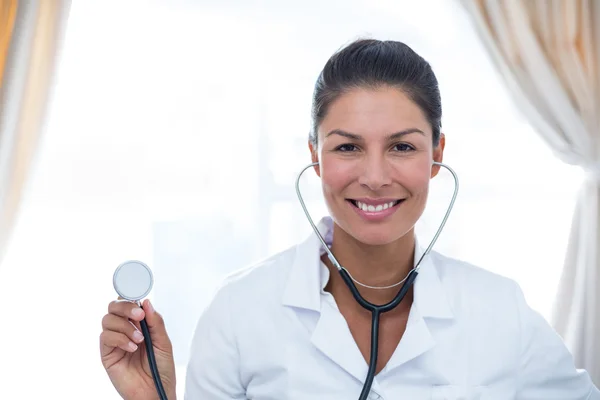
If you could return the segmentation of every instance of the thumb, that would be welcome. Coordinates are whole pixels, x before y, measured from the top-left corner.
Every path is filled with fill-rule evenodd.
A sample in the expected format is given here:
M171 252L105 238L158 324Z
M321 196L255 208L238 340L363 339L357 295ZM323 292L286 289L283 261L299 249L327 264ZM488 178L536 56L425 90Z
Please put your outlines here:
M153 346L164 351L172 352L171 342L168 336L164 320L161 314L156 311L149 300L147 299L141 304L145 313L145 318L151 338Z

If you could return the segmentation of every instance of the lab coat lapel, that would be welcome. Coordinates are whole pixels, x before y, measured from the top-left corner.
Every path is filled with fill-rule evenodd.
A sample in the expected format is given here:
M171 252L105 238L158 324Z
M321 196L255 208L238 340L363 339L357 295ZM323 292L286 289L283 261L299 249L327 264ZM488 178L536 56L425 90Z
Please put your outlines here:
M340 312L331 304L324 303L321 310L321 314L311 338L311 340L315 347L332 361L354 377L360 382L364 382L366 376L368 371L368 366L361 353L350 331L346 321Z
M385 369L390 370L396 368L418 357L434 348L436 344L435 337L430 328L433 319L450 325L454 318L454 313L449 303L448 298L438 274L434 260L435 253L431 252L423 258L419 269L419 273L414 284L414 298L409 317L406 330L396 350ZM424 250L417 242L415 253L415 260L418 261Z
M435 341L424 319L417 308L413 306L410 313L405 332L392 357L389 361L386 367L388 371L401 366L432 349L435 345Z
M321 252L321 243L313 232L305 241L296 246L295 253L293 258L289 276L287 280L282 299L282 305L316 311L320 311L321 305L321 289L327 282L322 282L322 278L320 262ZM316 226L327 242L329 238L332 221L328 218L323 218Z
M432 251L424 257L418 270L419 274L415 280L414 295L414 304L420 311L422 317L428 319L439 319L452 320L454 317L454 312L450 303L448 294L445 289L439 276L438 269L444 267L436 262L439 258L439 254L434 251ZM417 241L415 249L415 260L420 259L425 250Z

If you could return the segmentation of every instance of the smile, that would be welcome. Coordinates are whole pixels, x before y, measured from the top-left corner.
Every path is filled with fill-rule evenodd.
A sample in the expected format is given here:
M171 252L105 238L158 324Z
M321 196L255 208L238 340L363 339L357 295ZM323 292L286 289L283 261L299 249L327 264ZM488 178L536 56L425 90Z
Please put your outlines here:
M355 200L350 200L350 202L358 208L364 211L373 212L379 212L387 209L393 207L401 202L401 200L397 200L375 205Z
M386 218L394 213L398 207L405 199L347 199L348 203L351 204L353 209L362 217L368 220L378 220Z

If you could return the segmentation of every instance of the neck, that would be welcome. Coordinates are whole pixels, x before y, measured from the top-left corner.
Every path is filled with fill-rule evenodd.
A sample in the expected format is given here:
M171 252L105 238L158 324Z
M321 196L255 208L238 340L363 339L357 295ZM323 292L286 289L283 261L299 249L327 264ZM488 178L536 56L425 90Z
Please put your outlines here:
M355 280L369 286L379 287L392 285L404 280L414 265L414 251L415 245L414 230L409 231L406 235L392 243L378 246L367 245L358 241L334 224L333 242L331 249L341 266L345 268ZM387 289L374 289L366 288L355 283L358 290L366 300L375 304L384 304L392 300L401 288L403 284ZM331 272L331 278L326 289L336 295L344 296L351 295L337 270L324 254L323 259ZM402 303L409 307L412 302L412 289Z

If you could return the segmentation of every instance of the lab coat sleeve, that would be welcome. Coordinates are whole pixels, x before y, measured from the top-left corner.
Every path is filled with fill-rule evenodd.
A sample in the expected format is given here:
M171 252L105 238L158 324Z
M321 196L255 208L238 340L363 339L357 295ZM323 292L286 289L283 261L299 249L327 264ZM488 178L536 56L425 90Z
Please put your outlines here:
M214 298L199 319L192 341L187 369L185 385L185 400L232 399L246 399L245 390L240 377L240 363L233 325L230 299L231 293L231 288L223 287L216 294Z
M586 371L576 369L573 358L561 338L540 314L529 307L520 288L516 285L516 297L521 330L520 343L520 370L518 374L518 387L517 399L538 400L600 400L600 392L593 384L589 375Z

